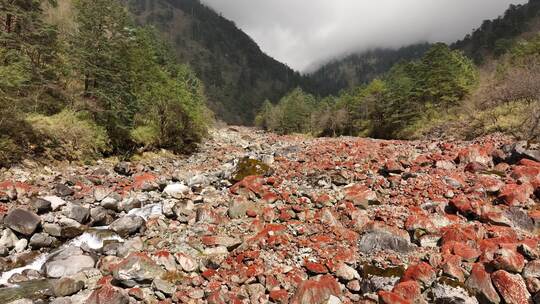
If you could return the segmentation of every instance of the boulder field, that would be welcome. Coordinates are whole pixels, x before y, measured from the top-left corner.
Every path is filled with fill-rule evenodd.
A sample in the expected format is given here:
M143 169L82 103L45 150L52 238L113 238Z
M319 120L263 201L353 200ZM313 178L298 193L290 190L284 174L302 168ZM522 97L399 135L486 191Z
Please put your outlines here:
M281 136L243 127L215 129L195 154L185 157L162 154L145 155L130 163L104 159L92 165L57 164L48 166L28 161L0 172L0 303L109 304L122 303L276 303L309 304L366 303L540 303L540 148L530 143L516 142L499 134L468 141L389 141L347 137L314 139L303 136Z

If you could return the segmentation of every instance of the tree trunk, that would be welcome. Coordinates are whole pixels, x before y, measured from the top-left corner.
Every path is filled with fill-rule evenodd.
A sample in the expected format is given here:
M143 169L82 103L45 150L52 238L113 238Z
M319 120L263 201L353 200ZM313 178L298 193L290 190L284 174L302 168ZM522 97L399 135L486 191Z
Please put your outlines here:
M13 18L11 14L7 14L6 19L6 23L5 28L7 33L9 34L11 32L12 24L12 20Z

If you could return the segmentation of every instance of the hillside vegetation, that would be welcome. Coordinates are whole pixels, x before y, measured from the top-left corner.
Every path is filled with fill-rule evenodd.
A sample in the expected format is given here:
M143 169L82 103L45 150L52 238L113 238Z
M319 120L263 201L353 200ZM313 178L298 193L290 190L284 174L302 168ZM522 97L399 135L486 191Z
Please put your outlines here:
M129 5L139 24L154 26L161 36L172 45L177 59L181 62L190 65L205 85L210 108L225 122L238 124L251 124L257 110L265 99L276 101L291 89L300 84L301 78L298 73L262 52L254 41L234 24L197 0L128 0Z
M539 60L540 52L540 37L536 25L539 21L537 0L531 0L529 4L521 6L511 6L505 15L493 21L484 21L484 26L465 39L450 47L441 43L433 45L419 59L398 62L387 72L369 82L343 91L339 94L322 98L310 95L299 89L293 91L274 106L267 104L260 110L256 123L261 127L281 133L310 133L316 136L348 135L406 139L433 136L437 137L470 138L494 132L504 132L520 139L539 140L540 78ZM502 38L507 42L505 48L494 47ZM476 61L480 53L484 63ZM515 16L526 16L523 20ZM289 113L302 113L297 116ZM307 113L300 109L309 109ZM304 118L304 123L297 122Z
M142 148L166 148L179 152L190 150L205 134L210 114L205 105L206 99L202 84L187 66L174 64L167 47L151 29L135 26L124 6L113 0L78 0L71 3L52 3L35 0L17 0L4 3L5 9L0 18L0 165L11 163L24 155L35 155L74 160L84 160L110 153L123 154Z

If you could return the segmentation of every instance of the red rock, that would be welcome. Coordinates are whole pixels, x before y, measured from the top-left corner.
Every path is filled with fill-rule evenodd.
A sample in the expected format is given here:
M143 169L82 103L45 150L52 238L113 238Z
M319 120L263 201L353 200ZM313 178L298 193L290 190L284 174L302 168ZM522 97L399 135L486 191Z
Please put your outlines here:
M491 264L497 269L505 270L511 272L520 273L523 269L525 265L525 258L514 249L505 248L501 248L494 252L494 258Z
M480 172L488 170L488 168L486 165L476 162L471 162L467 164L464 170L467 172L474 173Z
M462 260L460 256L454 255L447 255L444 257L444 261L442 265L443 274L447 275L447 276L455 279L460 282L464 282L465 281L465 277L463 269L461 267L461 262Z
M403 172L404 170L403 166L399 163L392 159L389 159L384 166L383 170L389 173L391 173L398 174Z
M500 294L506 303L511 304L531 304L531 296L528 290L524 281L520 275L513 275L503 270L498 270L491 275L492 280L493 284Z
M288 300L289 296L287 290L281 289L277 290L273 290L269 292L269 297L273 302L280 303L284 303L282 304L288 303Z
M420 285L415 281L409 281L405 282L401 282L395 285L392 291L394 293L400 295L403 299L408 300L415 302L419 301L422 298L421 289Z
M501 191L499 198L502 202L509 206L514 206L522 204L526 202L531 196L534 192L533 188L530 184L526 183L521 185L515 184L506 184Z
M85 302L85 304L102 304L106 303L125 304L129 303L129 297L123 293L121 289L114 287L110 284L106 284L93 291L89 298Z
M530 166L516 166L512 171L512 172L511 176L515 179L522 183L531 183L540 180L540 167Z
M345 188L345 195L344 199L351 202L356 206L367 206L370 201L377 201L377 196L375 193L365 186L360 184L357 184L352 186Z
M322 264L307 261L304 263L304 267L309 271L312 273L319 274L324 274L328 273L328 270L326 266Z
M442 245L446 244L446 243L454 241L460 243L464 243L470 241L475 241L482 238L481 233L475 226L470 226L464 227L456 225L445 227L441 229L443 233L441 239Z
M157 176L153 174L149 173L145 173L134 176L133 188L137 190L152 190L157 189L157 183L156 185Z
M484 266L480 263L475 263L472 268L471 273L468 279L466 280L465 285L474 292L475 292L478 298L486 300L487 303L500 303L500 298L492 283L490 276L485 270Z
M472 262L476 261L481 254L481 251L476 249L472 247L466 243L462 242L457 242L451 241L453 242L448 242L443 245L441 251L443 253L449 254L453 254L461 257L464 261Z
M436 278L436 274L433 268L428 264L424 262L414 265L410 265L405 272L402 278L401 277L401 282L414 281L418 282L425 287L429 286L433 283Z
M473 145L463 149L459 153L458 157L460 163L464 164L468 164L472 162L476 162L486 166L490 166L493 162L490 153L490 147L482 147L478 145Z
M322 304L332 295L340 297L342 292L339 284L333 276L329 275L324 275L318 280L310 280L302 281L299 285L294 295L291 300L290 304Z
M201 273L202 276L208 280L209 279L215 275L216 273L217 272L213 269L208 269Z
M265 182L264 178L261 176L248 176L241 181L232 186L229 191L234 194L240 194L241 190L245 189L255 194L260 197L268 192L267 188L264 186Z
M477 182L486 192L493 193L500 191L500 190L504 185L504 183L500 180L494 177L483 175L478 178Z
M449 205L456 210L461 214L467 217L474 218L478 218L481 213L481 206L484 204L478 200L471 200L464 196L460 196L451 200Z
M279 199L278 195L274 194L276 193L269 192L265 194L264 194L261 199L261 202L268 204L271 204L275 202Z
M408 231L414 231L417 229L421 229L430 232L434 232L436 229L436 227L428 216L421 214L413 214L407 218L405 225L405 229Z
M379 303L384 304L412 304L412 301L405 299L400 295L396 293L392 292L384 291L379 291L378 293L379 299Z
M140 288L131 288L128 290L128 294L132 297L133 297L138 300L143 300L144 298L144 293L142 289Z

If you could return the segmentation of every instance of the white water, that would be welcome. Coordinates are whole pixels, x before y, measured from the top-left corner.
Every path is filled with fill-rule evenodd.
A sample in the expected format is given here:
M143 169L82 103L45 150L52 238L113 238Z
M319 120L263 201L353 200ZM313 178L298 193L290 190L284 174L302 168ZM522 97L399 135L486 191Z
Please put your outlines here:
M134 215L139 216L145 220L145 222L149 218L153 216L158 216L163 214L162 208L162 204L149 204L151 205L147 205L140 208L133 209L127 213L129 214L127 215Z
M8 283L9 278L16 274L21 274L23 271L28 270L32 270L41 271L42 266L46 262L49 255L50 254L43 254L39 256L30 264L22 267L21 267L13 269L9 271L2 273L2 275L0 278L0 285L15 286L13 285Z
M114 240L121 242L125 240L111 231L109 235L104 236L101 234L107 234L109 227L107 226L103 226L101 227L92 227L92 230L85 232L80 236L70 241L63 245L58 249L50 253L46 253L39 256L31 263L25 266L13 269L2 274L0 278L0 285L15 287L16 286L7 282L14 274L20 274L26 270L32 270L41 271L42 268L52 254L56 253L65 248L73 246L78 247L85 245L94 250L98 250L102 248L105 241ZM146 221L149 217L162 215L162 204L150 204L141 208L137 208L130 211L127 215L138 215Z

